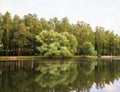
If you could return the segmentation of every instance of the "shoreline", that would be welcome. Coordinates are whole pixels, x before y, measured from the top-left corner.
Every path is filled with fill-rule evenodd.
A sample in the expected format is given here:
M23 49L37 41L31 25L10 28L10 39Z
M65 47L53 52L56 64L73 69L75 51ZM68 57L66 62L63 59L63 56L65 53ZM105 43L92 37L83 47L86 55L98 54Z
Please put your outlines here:
M104 55L100 57L96 56L85 56L81 55L83 56L78 56L68 57L54 56L53 57L41 56L0 56L0 61L7 60L15 61L16 60L30 60L43 59L75 59L80 58L93 59L109 59L116 58L120 58L120 56L104 56Z

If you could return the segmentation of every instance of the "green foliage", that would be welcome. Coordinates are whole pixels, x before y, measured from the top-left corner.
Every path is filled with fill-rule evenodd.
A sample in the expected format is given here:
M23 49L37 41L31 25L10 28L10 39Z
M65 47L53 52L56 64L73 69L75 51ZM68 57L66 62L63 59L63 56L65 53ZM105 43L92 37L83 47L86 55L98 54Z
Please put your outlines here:
M0 55L17 55L18 50L20 50L21 55L38 55L39 52L39 50L41 55L50 56L71 56L74 54L79 55L83 55L83 46L85 42L90 42L95 48L94 55L120 55L120 36L115 34L109 30L105 30L105 28L96 26L95 32L93 31L91 25L83 21L79 21L75 24L70 24L69 19L66 17L59 20L55 17L49 20L42 18L38 19L36 14L30 14L30 13L21 18L17 15L16 14L13 18L11 17L9 12L6 12L4 15L0 14L0 48ZM42 32L41 37L38 36L39 34L42 30L54 30L53 32L51 31L46 31ZM36 40L37 37L38 42L34 41ZM77 38L77 42L76 40ZM37 50L36 48L37 46Z
M7 57L9 49L10 39L9 40L10 36L11 24L12 22L11 17L9 12L6 12L5 15L2 16L3 20L2 22L3 36L4 37L3 42L4 48L5 46L6 55Z
M77 38L78 42L77 54L83 54L83 47L82 49L83 44L87 41L92 43L94 46L94 33L90 25L82 21L83 22L77 22L77 24L73 26L75 28L71 30L74 30L73 33Z
M14 36L15 40L14 38L13 41L17 46L21 47L22 46L26 46L28 43L28 39L30 34L27 30L26 32L26 28L24 24L22 23L21 22L19 26L18 29L19 27L18 31L14 32Z
M39 33L40 34L36 36L36 38L37 42L41 45L36 47L38 48L37 49L40 51L40 55L49 56L73 56L77 50L76 49L77 45L77 41L74 35L67 33L69 32L58 33L52 30L48 31L44 30L43 31Z
M3 37L2 28L2 15L0 13L0 47L2 47L3 46L2 41Z
M108 30L106 30L102 27L96 27L95 36L95 48L97 51L99 55L119 55L120 51L120 47L119 49L120 45L120 36L116 35L112 32L111 32Z
M94 46L89 42L85 42L83 45L83 51L84 55L92 55L96 54L95 49L94 51Z

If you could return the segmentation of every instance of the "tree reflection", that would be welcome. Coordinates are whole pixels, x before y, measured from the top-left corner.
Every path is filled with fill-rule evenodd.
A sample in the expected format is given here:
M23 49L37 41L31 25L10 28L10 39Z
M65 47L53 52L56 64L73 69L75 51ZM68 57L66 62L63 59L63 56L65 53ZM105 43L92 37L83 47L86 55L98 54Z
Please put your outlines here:
M6 61L4 62L0 62L0 69L2 69L2 74L0 80L1 80L0 83L0 92L17 92L15 91L20 92L26 92L30 91L28 92L33 92L32 90L32 86L34 82L33 80L32 82L33 78L34 77L30 77L33 76L34 70L34 68L31 68L31 65L32 61ZM35 63L34 66L35 67L36 67Z
M35 81L42 87L47 87L51 88L56 86L59 85L68 85L70 83L74 83L72 82L76 79L77 75L76 64L75 64L71 61L66 61L62 62L64 61L59 61L53 62L49 61L51 62L47 62L41 63L40 62L39 67L37 67L37 71L39 71L38 75L36 76Z
M84 64L85 66L83 70L83 73L85 73L85 75L90 75L94 70L96 63L96 61L92 61L90 62L86 62L88 63Z
M94 83L96 84L96 88L100 88L100 89L105 87L105 83L106 84L114 83L114 80L120 78L120 62L118 61L101 60L95 60L97 61L90 60L88 61L80 61L78 64L77 62L78 76L76 80L75 80L71 86L72 86L73 90L76 90L76 92L83 91L90 91L90 89Z
M113 81L120 78L120 61L118 60L114 61L104 60L87 60L89 61L83 60L78 60L80 61L74 60L66 60L58 61L54 60L52 61L39 60L35 61L26 61L4 62L0 62L0 92L44 92L70 92L74 91L78 92L83 91L87 91L89 92L93 84L95 84L95 87L99 89L104 88L107 83L108 85L115 82Z
M77 63L78 75L77 79L74 81L72 85L71 85L73 90L76 90L76 92L84 91L82 92L87 91L89 92L89 91L92 86L94 82L94 72L93 74L96 63L96 61L91 60L93 61L87 61L83 60L82 62L82 60L80 61L75 62Z
M34 64L33 61L26 61L8 62L1 62L0 65L0 69L2 69L2 73L0 83L0 92L34 92L48 92L56 90L55 86L60 85L67 85L71 83L76 79L77 75L77 69L76 64L75 64L71 61L68 60L64 61L48 61L50 62L44 61L45 62L34 61ZM36 80L40 79L39 80L39 81ZM43 82L43 86L42 84ZM47 88L48 87L50 88Z
M101 61L102 60L98 61L98 64L95 68L95 74L94 72L95 76L95 79L94 80L96 84L96 88L101 88L105 87L105 83L106 84L114 83L114 80L119 78L120 76L120 69L119 65L120 67L120 62L116 60L117 61L111 61L107 60Z

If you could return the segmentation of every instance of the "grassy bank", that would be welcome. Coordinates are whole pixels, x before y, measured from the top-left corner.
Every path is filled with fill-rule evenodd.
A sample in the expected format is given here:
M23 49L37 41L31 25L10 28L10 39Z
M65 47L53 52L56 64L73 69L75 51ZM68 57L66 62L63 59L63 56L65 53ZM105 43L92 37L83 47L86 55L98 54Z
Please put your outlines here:
M42 56L0 56L0 60L30 60L40 58L42 58Z
M87 58L92 59L101 58L105 59L114 58L120 58L120 56L100 56L102 57L94 56L80 56L66 57L61 57L59 56L55 57L57 56L53 57L39 56L0 56L0 61L9 60L29 60L42 59L60 59L73 58L77 59L82 58Z
M86 56L82 55L80 56L75 56L72 58L92 58L90 59L94 58L98 58L98 56Z
M55 56L56 57L52 56L54 57L41 56L0 56L0 61L7 60L29 60L42 59L61 59L72 58L74 57L67 57Z

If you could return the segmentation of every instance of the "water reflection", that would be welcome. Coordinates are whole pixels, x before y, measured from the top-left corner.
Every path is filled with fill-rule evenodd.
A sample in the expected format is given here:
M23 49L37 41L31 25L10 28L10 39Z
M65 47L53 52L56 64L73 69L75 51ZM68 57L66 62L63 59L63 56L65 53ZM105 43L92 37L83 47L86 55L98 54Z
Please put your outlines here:
M64 61L51 62L52 61L48 62L40 63L39 66L35 69L40 72L39 73L39 74L36 75L35 81L42 87L50 88L54 87L58 85L68 85L69 83L73 83L73 82L76 78L77 77L77 73L76 64L75 64L71 61L66 61L62 62Z
M118 60L111 60L113 61L105 60L59 60L55 61L51 60L47 61L43 60L39 60L34 61L14 61L0 62L0 92L46 92L70 92L74 91L77 92L84 91L82 92L89 91L95 91L93 92L99 91L106 92L106 90L110 90L110 88L114 87L115 91L119 91L120 89L120 84L119 85L118 81L120 82L120 61ZM117 84L117 88L115 87Z

